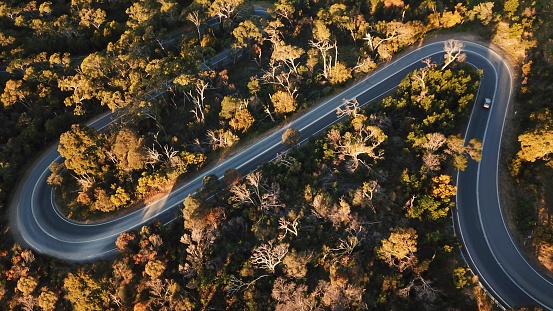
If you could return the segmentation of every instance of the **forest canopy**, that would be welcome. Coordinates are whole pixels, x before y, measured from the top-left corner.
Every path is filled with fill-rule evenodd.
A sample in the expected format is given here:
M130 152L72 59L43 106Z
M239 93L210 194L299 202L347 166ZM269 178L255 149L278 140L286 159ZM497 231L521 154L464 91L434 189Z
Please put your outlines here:
M547 1L331 1L278 0L269 3L226 0L181 2L176 0L40 1L0 1L0 209L7 215L9 198L19 177L41 151L56 141L64 161L52 163L48 183L54 187L59 208L72 220L89 221L126 213L148 198L165 192L215 161L366 75L431 34L457 31L478 33L486 39L515 46L531 57L524 59L519 100L528 102L518 150L509 162L513 176L519 180L537 169L531 165L550 164L548 146L550 89L543 83L551 70L551 41L534 39L534 32L548 39L551 10ZM475 99L481 74L462 62L463 56L454 41L440 64L425 59L419 70L409 73L389 96L362 109L354 98L337 113L348 118L315 137L302 137L292 127L281 138L290 147L307 140L251 173L228 170L222 179L207 175L202 189L185 199L175 221L165 227L155 222L117 237L117 258L84 264L69 264L37 254L13 242L6 219L0 225L4 233L0 250L0 302L10 310L85 310L308 309L489 309L493 308L462 260L448 215L455 206L454 172L481 158L481 141L459 135ZM113 113L115 121L103 130L95 129L86 122L102 113ZM516 216L531 230L533 217L527 204ZM550 226L540 226L537 243L552 244Z

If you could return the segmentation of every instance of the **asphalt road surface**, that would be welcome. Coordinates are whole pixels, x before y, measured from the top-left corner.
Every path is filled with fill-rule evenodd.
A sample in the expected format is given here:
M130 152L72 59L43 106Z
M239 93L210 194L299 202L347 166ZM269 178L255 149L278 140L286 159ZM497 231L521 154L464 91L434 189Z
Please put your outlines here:
M18 187L17 205L10 214L10 222L15 236L18 241L40 253L69 261L89 261L114 256L117 251L114 242L120 233L138 228L155 219L166 223L173 219L186 196L202 187L202 178L210 173L221 177L226 169L235 168L247 173L263 163L274 159L277 153L285 151L286 147L281 144L281 135L289 127L301 130L301 139L306 139L339 120L336 116L336 109L342 105L342 100L357 98L361 104L369 103L394 89L407 73L423 66L421 60L430 57L439 63L443 58L443 42L434 42L417 48L379 70L345 91L311 109L290 123L281 127L241 152L225 160L160 200L145 208L105 223L93 224L77 223L62 217L53 206L52 190L46 183L50 163L60 159L55 145L44 153L32 166ZM534 303L549 309L553 308L553 284L551 280L537 272L523 257L506 227L500 208L497 184L499 152L503 127L512 91L512 76L509 68L500 56L487 47L474 43L464 41L468 62L485 71L466 133L468 139L476 137L483 141L483 157L481 163L469 162L468 169L458 174L457 208L454 214L457 233L463 242L465 258L486 289L505 307ZM100 128L111 122L111 115L106 115L91 123L92 127ZM493 98L491 109L481 108L484 97Z

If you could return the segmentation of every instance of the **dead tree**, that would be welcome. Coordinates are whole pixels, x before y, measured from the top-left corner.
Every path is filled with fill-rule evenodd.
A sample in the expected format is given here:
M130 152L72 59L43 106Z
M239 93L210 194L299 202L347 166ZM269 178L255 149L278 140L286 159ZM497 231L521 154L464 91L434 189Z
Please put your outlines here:
M416 195L412 195L412 197L405 203L404 208L408 211L412 208L414 207L415 199L416 201L417 197Z
M281 192L279 183L274 182L268 187L264 187L266 192L261 196L261 209L267 212L267 211L271 209L276 210L285 206L285 204L280 201L280 196Z
M234 295L242 290L244 290L248 288L260 279L269 276L271 276L267 274L260 276L252 281L248 282L245 282L240 279L239 279L233 275L230 275L229 280L229 284L226 286L224 290L230 295Z
M194 109L191 110L195 117L197 122L202 123L205 121L205 91L211 87L209 83L203 80L198 80L195 85L194 90L190 90L187 94L187 96L194 105Z
M242 183L244 184L236 184L232 186L230 190L232 194L231 199L234 202L240 204L246 204L256 205L256 202L255 202L251 191L246 183Z
M419 275L413 279L407 286L399 290L398 293L399 296L405 298L409 297L411 290L414 290L416 299L420 301L433 302L438 296L439 291L433 288L430 281L426 280Z
M190 234L186 233L181 237L180 242L187 246L186 250L187 254L186 259L188 261L195 267L196 267L203 263L207 252L214 242L217 236L217 232L212 228L196 228L196 227L191 230Z
M273 183L269 185L267 183L262 177L261 171L249 173L246 179L246 183L232 186L230 190L233 195L231 200L239 204L250 204L255 206L259 206L261 210L265 213L271 210L278 209L286 205L280 201L280 187L278 183Z
M73 175L73 176L76 180L77 184L79 185L82 192L86 192L87 191L94 185L95 181L94 177L90 177L88 174L83 174L85 175L77 176Z
M161 161L162 157L161 153L160 153L156 150L154 146L150 147L152 148L147 147L146 150L146 159L145 163L150 165L152 168L153 169L155 164L159 163Z
M426 134L424 142L420 146L430 152L436 152L440 148L447 142L447 138L443 134L439 133L429 133L431 134Z
M442 70L443 70L449 65L453 62L456 61L463 62L466 58L466 54L461 52L464 47L464 45L461 41L457 40L451 39L444 43L444 50L446 54L444 56L445 62L441 69Z
M319 306L319 299L324 295L319 287L316 288L311 291L308 290L308 286L304 284L297 284L291 280L287 282L285 278L280 277L275 280L271 295L277 302L274 310L281 311L289 311L294 310L310 311L322 309L322 306ZM336 308L336 310L344 310L342 309Z
M175 287L170 284L174 281L163 280L157 279L147 281L146 285L149 289L150 297L150 302L154 305L156 310L165 311L174 310L175 304L177 301L172 299L173 293L171 289Z
M237 141L239 140L238 136L237 136L229 130L225 132L222 128L214 131L209 129L206 133L206 135L209 139L209 144L213 146L213 149L230 147Z
M201 42L201 19L199 15L199 11L197 10L191 12L187 15L186 19L194 24L197 30L197 31L199 42Z
M273 242L269 242L256 247L255 247L252 254L251 261L254 266L258 268L266 269L272 273L274 273L277 265L281 263L283 258L285 257L288 252L289 244L285 243L273 246Z
M356 98L349 100L344 98L343 100L344 108L338 107L336 111L337 117L338 118L340 118L346 115L350 116L354 118L356 117L359 110L359 103Z
M284 69L281 62L276 62L275 60L271 60L269 66L269 70L265 71L261 79L264 83L269 84L278 85L282 87L295 99L297 89L294 84L297 74L292 75L294 72L292 68Z
M398 37L398 33L394 33L388 34L390 35L383 39L379 37L374 36L369 33L366 33L365 37L362 39L368 42L367 43L372 52L374 53L378 48L381 44Z
M284 239L282 238L286 237L287 233L290 233L297 237L298 235L298 228L299 224L297 216L293 221L288 221L285 217L281 217L279 220L279 229L285 230L283 231L285 232L279 235L279 240Z
M347 156L351 158L349 165L350 171L355 171L358 167L359 163L369 166L358 157L364 154L375 160L382 159L383 157L383 150L375 150L387 137L380 128L373 126L363 126L358 133L353 133L347 132L343 135L341 135L338 130L332 129L327 135L327 141L336 148L335 152L342 156Z
M373 213L377 213L374 205L373 200L374 193L378 191L379 187L378 180L371 180L368 182L364 182L362 187L356 190L355 194L354 203L355 205L355 201L363 207L368 206L372 209Z
M426 95L428 91L426 86L426 82L425 80L427 75L430 70L435 68L436 64L431 62L431 58L427 58L422 61L422 62L426 64L426 66L415 71L411 77L412 83L419 83L421 88L421 92L417 98L417 101L420 102Z
M337 257L339 258L345 255L350 255L353 251L361 242L364 238L364 231L365 233L364 227L360 226L355 227L357 228L350 228L346 229L348 236L345 238L339 238L339 244L336 248L332 248L329 250L337 252Z
M277 153L277 154L274 161L280 165L283 165L287 167L291 167L297 164L298 162L295 158L287 154L286 150L285 152Z
M264 106L264 111L270 118L273 123L275 122L275 120L273 116L271 110L270 112L269 106Z
M433 171L437 171L441 169L441 164L444 159L445 159L445 155L428 152L427 152L422 156L424 171L426 173Z
M38 301L33 295L29 294L27 295L23 295L19 297L17 301L23 311L33 311L37 305Z
M309 42L310 46L314 47L319 51L322 58L323 66L323 76L327 79L330 77L333 65L333 63L337 65L337 58L338 52L337 47L337 43L327 39L321 40L316 41L310 40ZM334 48L335 52L334 62L331 54L328 52Z
M445 159L445 154L436 152L447 143L447 138L443 134L439 133L431 133L425 135L421 142L414 144L414 147L419 147L423 148L425 152L422 158L424 167L427 172L431 171L435 171L440 169L442 161L446 160Z

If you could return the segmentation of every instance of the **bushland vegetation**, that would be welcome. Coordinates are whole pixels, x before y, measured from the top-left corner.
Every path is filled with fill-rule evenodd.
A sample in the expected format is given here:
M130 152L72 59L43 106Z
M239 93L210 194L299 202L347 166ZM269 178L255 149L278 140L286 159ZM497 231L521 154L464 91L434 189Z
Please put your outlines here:
M0 208L6 215L9 196L21 173L38 152L59 139L63 163L52 163L50 180L70 218L84 220L119 211L163 190L216 158L218 154L263 131L366 74L430 33L467 25L499 31L507 26L509 37L532 46L535 31L545 34L524 66L520 100L544 104L548 88L543 82L550 64L546 1L467 2L447 1L276 1L268 6L268 17L254 17L253 3L242 1L99 1L83 0L67 2L33 1L0 1L0 125ZM452 236L448 214L454 203L453 169L464 169L469 158L479 160L479 141L465 141L458 134L477 88L479 74L465 65L429 64L405 78L395 94L364 110L350 109L350 119L262 167L257 173L244 176L232 169L221 181L207 177L204 189L185 200L179 220L165 228L155 223L119 236L116 245L120 252L116 259L74 266L36 254L12 242L6 220L2 222L0 304L11 310L186 310L211 308L248 309L379 309L492 308L459 258L459 242ZM110 110L118 119L104 132L85 126L87 119ZM526 114L541 120L548 112L530 105ZM231 62L215 63L215 55L229 49ZM533 164L520 160L517 176Z

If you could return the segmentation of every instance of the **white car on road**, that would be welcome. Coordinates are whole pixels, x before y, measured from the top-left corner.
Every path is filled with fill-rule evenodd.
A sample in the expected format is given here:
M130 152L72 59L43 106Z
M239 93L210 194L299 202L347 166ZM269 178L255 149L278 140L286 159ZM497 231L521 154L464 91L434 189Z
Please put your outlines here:
M489 109L491 106L491 102L492 102L490 98L485 98L484 101L483 107L487 109Z

